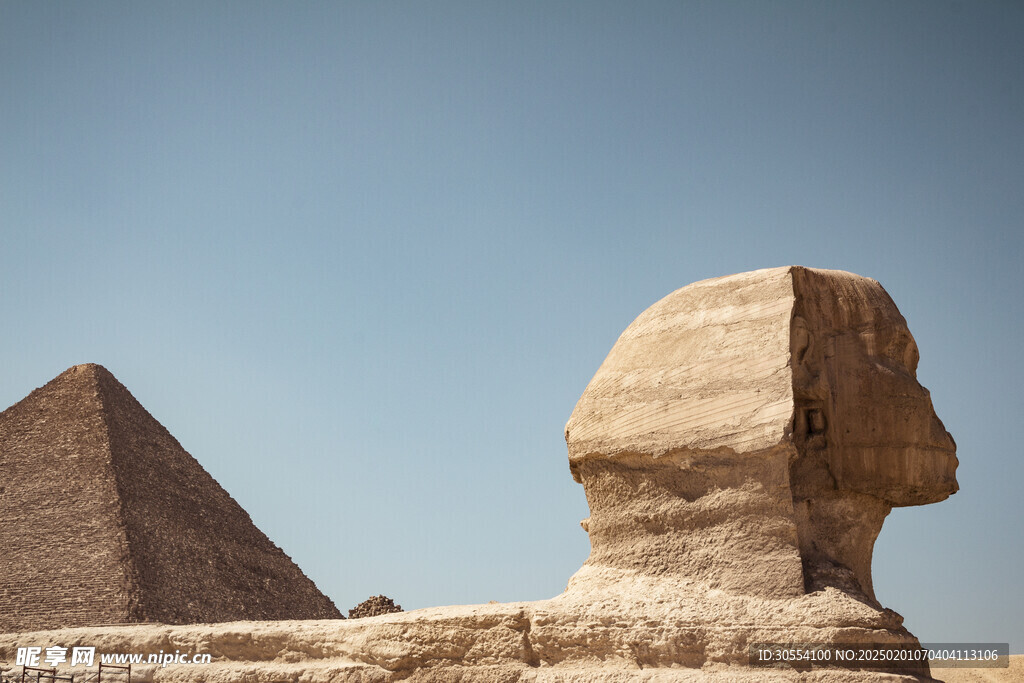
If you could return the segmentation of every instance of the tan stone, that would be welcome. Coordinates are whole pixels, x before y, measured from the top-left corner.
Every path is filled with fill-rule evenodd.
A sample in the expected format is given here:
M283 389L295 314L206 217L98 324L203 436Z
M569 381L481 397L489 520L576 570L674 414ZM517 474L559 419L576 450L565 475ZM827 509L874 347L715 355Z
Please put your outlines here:
M592 568L686 581L734 593L776 597L797 596L830 586L874 600L870 571L872 546L890 507L940 501L957 490L955 445L933 411L927 391L916 381L917 346L895 304L876 281L842 272L788 266L702 281L678 290L646 310L623 333L578 402L566 428L571 471L585 489L592 512L587 524L593 553L570 587L603 575Z

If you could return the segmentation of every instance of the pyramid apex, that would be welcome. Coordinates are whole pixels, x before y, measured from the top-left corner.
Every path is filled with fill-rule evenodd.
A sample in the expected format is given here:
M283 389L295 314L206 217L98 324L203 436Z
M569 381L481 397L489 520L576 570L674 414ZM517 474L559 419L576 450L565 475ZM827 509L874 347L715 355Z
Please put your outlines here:
M71 366L57 376L55 380L59 379L75 381L83 381L96 380L104 376L113 377L113 374L102 365L95 363L84 363Z
M70 367L64 373L80 374L87 373L94 373L97 371L109 372L102 365L95 363L86 363L82 364L77 364Z

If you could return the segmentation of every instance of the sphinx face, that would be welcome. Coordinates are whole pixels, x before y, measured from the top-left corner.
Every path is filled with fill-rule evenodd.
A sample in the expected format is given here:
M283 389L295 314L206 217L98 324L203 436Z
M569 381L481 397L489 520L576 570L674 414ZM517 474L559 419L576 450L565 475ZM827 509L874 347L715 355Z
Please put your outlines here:
M941 501L957 491L955 444L934 411L929 392L917 381L916 372L918 353L916 343L893 305L891 310L860 310L863 322L835 339L835 355L831 360L830 372L835 378L836 447L832 459L832 468L839 486L875 496L895 506L916 505Z
M803 394L805 409L797 418L796 431L804 429L813 436L807 442L823 450L835 488L869 494L893 506L917 505L941 501L957 491L955 443L933 410L929 392L917 381L918 348L903 318L887 293L873 280L845 276L831 276L832 301L818 301L804 307L808 317L797 322L794 329L798 357L808 368L794 373L796 395ZM802 336L814 337L810 344L818 347L816 353L801 352Z

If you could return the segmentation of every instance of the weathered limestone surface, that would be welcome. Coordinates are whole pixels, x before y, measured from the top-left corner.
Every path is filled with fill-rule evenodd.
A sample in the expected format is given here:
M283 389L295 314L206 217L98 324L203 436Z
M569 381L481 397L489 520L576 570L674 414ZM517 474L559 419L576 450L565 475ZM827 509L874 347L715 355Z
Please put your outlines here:
M181 651L213 653L217 664L202 669L205 681L536 681L789 680L832 681L927 680L928 669L879 671L815 670L803 673L750 668L747 657L752 643L915 644L898 614L877 604L871 585L871 551L882 522L892 507L940 501L957 491L955 446L916 379L917 349L902 316L878 282L847 273L787 266L709 280L679 289L644 312L624 332L584 392L566 426L570 471L583 486L592 514L581 523L591 539L591 555L558 598L538 602L433 608L352 621L255 623L171 627L149 626L0 637L0 658L28 640L100 642L107 651ZM148 671L154 681L195 681L196 669L171 668Z
M744 666L748 654L737 638L746 633L777 642L819 631L809 623L792 629L726 623L717 632L721 638L702 651L696 645L707 639L703 629L674 616L670 604L641 614L624 612L622 605L599 604L589 607L574 603L544 602L435 608L355 620L252 622L174 626L143 625L0 635L0 660L14 661L15 647L52 644L97 647L97 652L206 653L212 655L212 665L133 666L133 680L161 683L278 683L285 681L324 683L415 681L556 681L570 683L645 681L917 681L930 679L907 674L861 671L815 670L796 675L792 672ZM838 630L824 631L830 637L844 636L843 642L858 642ZM632 609L649 609L649 602L630 603ZM630 621L615 623L616 613ZM798 616L795 608L782 616ZM716 611L712 618L728 616Z
M870 571L872 546L890 507L940 501L957 491L955 445L934 413L928 393L916 380L918 350L901 314L877 281L843 272L791 267L752 272L695 283L654 304L625 330L580 399L566 429L570 467L587 492L592 516L586 521L593 552L569 589L633 574L698 584L705 588L769 597L793 597L831 586L874 602Z
M91 364L74 366L0 415L0 631L21 631L92 624L140 622L187 623L263 619L325 618L342 616L335 607L278 547L253 525L248 515L106 369Z

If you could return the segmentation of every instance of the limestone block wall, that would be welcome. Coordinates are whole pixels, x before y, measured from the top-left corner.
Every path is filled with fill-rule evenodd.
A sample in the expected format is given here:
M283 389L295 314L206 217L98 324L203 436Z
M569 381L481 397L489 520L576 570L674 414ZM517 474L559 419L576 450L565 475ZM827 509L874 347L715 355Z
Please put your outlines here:
M130 611L134 589L127 567L127 547L119 516L120 508L108 453L109 448L98 395L80 371L65 374L0 415L0 631L29 630L125 621Z
M103 397L119 497L122 502L124 527L137 574L141 613L150 620L168 623L193 623L210 621L342 618L340 613L284 552L253 524L248 514L156 420L150 416L112 374L100 368L96 370L99 390Z

